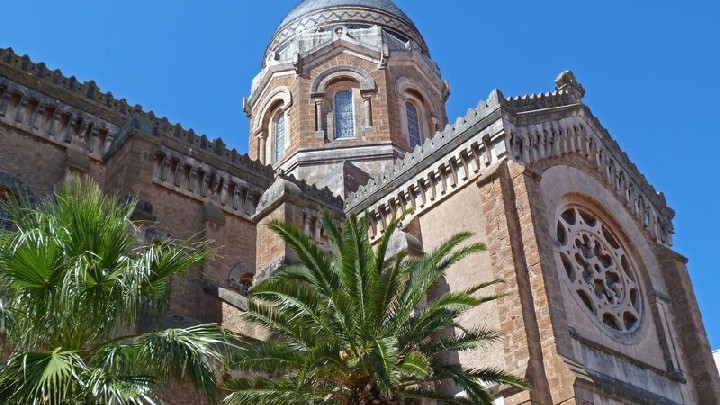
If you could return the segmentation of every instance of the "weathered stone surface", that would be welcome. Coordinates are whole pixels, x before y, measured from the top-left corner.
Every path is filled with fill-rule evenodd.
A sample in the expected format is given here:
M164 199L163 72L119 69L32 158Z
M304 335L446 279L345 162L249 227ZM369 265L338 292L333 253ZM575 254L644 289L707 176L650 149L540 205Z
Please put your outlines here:
M68 174L90 175L110 194L136 197L140 202L134 216L147 240L207 238L219 254L172 281L169 326L213 321L257 339L269 339L267 332L242 320L251 286L296 259L287 245L266 226L272 219L294 223L321 244L326 242L319 215L327 209L338 222L348 212L368 213L373 240L381 235L391 217L413 209L391 241L391 255L404 250L415 256L430 251L459 230L472 231L472 241L486 244L487 251L454 266L429 298L498 278L505 280L486 293L503 297L458 319L463 326L490 326L502 332L502 342L482 350L450 355L449 359L471 367L499 367L529 379L533 388L525 393L499 386L492 389L507 404L720 404L720 381L683 257L672 251L673 212L583 102L585 90L571 71L559 74L552 92L507 98L498 90L450 124L444 108L450 91L421 36L398 37L392 17L378 26L362 26L343 13L331 30L293 32L281 48L271 47L243 108L252 121L248 156L229 149L221 139L212 140L99 90L93 82L80 83L8 49L0 49L0 198L27 196L35 202L47 195ZM340 139L335 136L334 95L339 91L351 91L354 136ZM285 150L280 161L273 161L274 119L285 113ZM582 220L599 222L576 227L561 217L570 208L593 213ZM201 403L181 389L167 394L171 404ZM415 125L423 142L411 148L409 133ZM406 103L415 106L417 122L411 122ZM570 236L577 245L571 249L560 249ZM442 386L454 394L456 387Z

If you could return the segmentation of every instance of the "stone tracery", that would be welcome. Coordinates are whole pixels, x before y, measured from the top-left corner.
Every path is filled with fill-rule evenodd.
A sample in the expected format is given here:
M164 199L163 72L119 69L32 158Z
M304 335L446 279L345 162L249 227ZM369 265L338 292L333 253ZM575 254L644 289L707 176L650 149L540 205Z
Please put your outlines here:
M560 273L566 275L565 279L576 300L595 321L616 332L631 333L638 329L642 316L642 306L639 283L634 266L627 251L609 225L589 210L575 206L570 206L563 210L557 221L557 242L556 257Z

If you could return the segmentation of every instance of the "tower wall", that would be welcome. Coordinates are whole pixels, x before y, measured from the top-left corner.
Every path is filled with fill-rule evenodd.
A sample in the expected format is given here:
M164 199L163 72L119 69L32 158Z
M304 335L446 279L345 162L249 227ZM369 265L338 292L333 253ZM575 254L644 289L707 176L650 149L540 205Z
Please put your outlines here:
M357 189L358 176L351 169L362 171L364 178L371 178L386 170L392 162L414 148L410 143L406 102L412 103L417 113L417 131L420 138L427 139L447 122L444 105L448 95L447 85L441 80L438 68L417 44L401 41L379 26L360 28L337 25L325 31L300 34L291 40L285 48L271 53L261 72L254 80L251 95L245 102L245 109L251 120L250 156L316 185L329 188L340 196ZM336 95L344 90L351 93L352 135L341 134L337 126L342 113L336 110ZM281 116L285 124L277 126Z

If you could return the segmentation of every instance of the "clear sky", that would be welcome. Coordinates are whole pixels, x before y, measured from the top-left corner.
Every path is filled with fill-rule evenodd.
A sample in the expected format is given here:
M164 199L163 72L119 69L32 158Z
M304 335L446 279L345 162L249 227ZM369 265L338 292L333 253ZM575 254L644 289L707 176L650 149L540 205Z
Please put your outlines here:
M500 1L470 0L396 0L421 30L453 91L447 109L452 121L497 87L509 96L553 90L556 74L571 68L587 90L586 103L656 188L665 192L669 205L677 210L675 248L690 259L689 266L713 348L720 349L720 276L716 254L720 249L720 229L718 163L720 159L720 134L716 120L720 111L720 2L712 0ZM248 95L252 77L258 73L264 48L280 20L298 0L216 0L212 1L166 0L63 0L5 1L0 6L0 46L12 48L82 81L95 80L102 89L213 138L219 136L242 152L247 149L248 122L241 110L242 98Z

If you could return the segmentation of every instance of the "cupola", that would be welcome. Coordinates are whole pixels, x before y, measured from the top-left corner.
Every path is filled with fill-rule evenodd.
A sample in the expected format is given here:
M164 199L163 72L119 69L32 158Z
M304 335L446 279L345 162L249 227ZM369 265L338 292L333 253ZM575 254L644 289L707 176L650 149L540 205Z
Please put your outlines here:
M438 66L431 58L427 44L411 19L391 0L304 0L288 13L271 39L266 51L261 71L253 81L250 97L245 100L244 110L251 119L250 153L252 157L321 187L326 186L341 196L356 189L387 168L392 162L420 145L447 122L445 103L449 94L449 87L442 79Z

